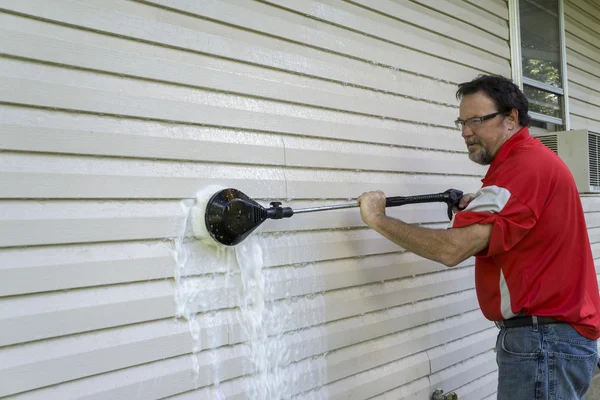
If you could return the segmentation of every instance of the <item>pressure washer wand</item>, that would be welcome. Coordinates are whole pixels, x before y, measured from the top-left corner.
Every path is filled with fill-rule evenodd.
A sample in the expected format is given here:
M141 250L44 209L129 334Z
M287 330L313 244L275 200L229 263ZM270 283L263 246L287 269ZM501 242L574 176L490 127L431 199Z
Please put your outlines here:
M361 205L357 202L353 202L355 203L342 204L326 206L313 207L307 208L297 209L293 211L293 214L297 214L308 213L312 212L325 211L350 208L358 207Z
M458 207L458 203L464 192L454 189L450 189L444 193L412 196L403 196L387 197L385 207L391 207L412 204L432 202L444 202L448 204L450 212L454 206ZM334 205L315 207L305 208L293 210L293 214L297 214L340 209L352 208L361 206L359 202L353 202L351 203ZM281 203L272 202L271 205L280 205ZM453 214L449 214L450 220Z
M348 208L359 207L359 202L326 206L306 208L295 210L289 207L282 207L280 202L272 202L271 207L267 209L237 189L229 188L218 191L211 197L204 211L205 229L194 229L199 233L194 236L202 238L206 231L215 241L225 245L234 245L239 243L267 219L277 219L288 218L296 214ZM403 197L403 196L386 198L386 207L391 207L409 204L433 202L445 202L448 206L448 216L451 220L453 208L458 206L464 192L454 189L450 189L442 193Z

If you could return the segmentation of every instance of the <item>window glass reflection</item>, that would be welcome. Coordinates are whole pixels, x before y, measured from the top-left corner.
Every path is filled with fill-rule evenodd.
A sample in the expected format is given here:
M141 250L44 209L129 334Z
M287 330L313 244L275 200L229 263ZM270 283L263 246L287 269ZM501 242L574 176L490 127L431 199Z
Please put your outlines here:
M523 91L529 102L529 111L535 112L553 117L562 118L562 111L561 102L558 95L529 86L523 84Z
M558 0L520 0L519 5L521 40L522 66L523 76L562 88L560 69L560 43L558 9Z

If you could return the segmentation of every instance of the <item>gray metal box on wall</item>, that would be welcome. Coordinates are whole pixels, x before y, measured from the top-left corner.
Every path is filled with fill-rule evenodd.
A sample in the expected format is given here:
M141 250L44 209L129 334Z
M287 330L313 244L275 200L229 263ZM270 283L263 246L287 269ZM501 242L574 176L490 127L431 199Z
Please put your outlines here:
M579 130L531 134L553 151L564 161L572 173L580 193L600 193L600 160L599 156L600 144L600 135L590 132L587 129Z

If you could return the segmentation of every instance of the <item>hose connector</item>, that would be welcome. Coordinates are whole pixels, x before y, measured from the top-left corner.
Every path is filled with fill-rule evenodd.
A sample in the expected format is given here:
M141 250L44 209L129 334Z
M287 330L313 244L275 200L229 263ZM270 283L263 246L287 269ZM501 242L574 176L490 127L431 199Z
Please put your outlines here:
M270 204L272 207L266 210L268 219L277 219L288 218L292 216L295 212L289 207L281 207L282 203L280 202L271 202Z

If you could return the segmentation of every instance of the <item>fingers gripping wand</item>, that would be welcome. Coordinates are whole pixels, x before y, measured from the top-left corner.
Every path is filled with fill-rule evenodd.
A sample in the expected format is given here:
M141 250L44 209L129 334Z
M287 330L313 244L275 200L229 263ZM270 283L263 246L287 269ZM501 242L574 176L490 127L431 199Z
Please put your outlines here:
M200 202L200 196L197 203L194 207L194 215L198 217L194 225L194 235L201 240L210 238L218 243L229 246L238 244L244 239L267 219L276 219L289 218L296 214L316 212L358 207L360 206L359 202L355 202L344 204L305 208L293 210L289 207L282 207L281 202L270 202L271 208L264 207L237 189L227 188L218 191L208 199L207 203ZM448 219L452 219L453 209L458 208L463 192L455 189L450 189L442 193L411 196L399 196L386 198L386 207L392 207L410 204L437 202L443 202L447 204Z

